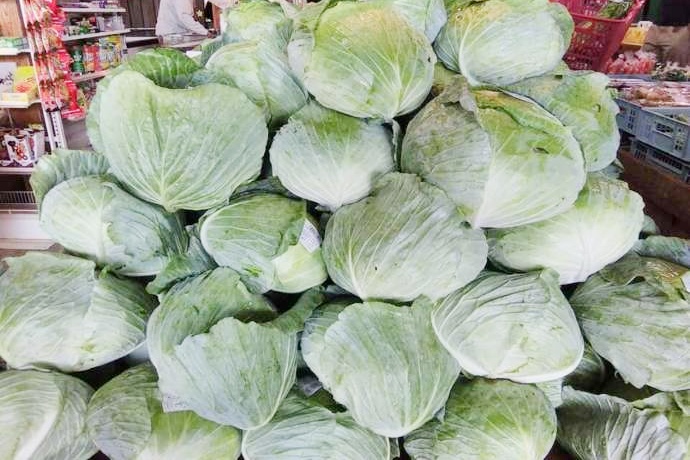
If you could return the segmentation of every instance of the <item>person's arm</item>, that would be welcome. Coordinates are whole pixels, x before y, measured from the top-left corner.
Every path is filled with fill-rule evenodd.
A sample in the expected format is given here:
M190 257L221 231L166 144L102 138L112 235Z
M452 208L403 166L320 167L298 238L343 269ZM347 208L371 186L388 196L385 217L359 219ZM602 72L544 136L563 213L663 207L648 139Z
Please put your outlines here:
M193 1L189 0L178 0L174 3L179 20L185 28L194 33L200 35L208 35L208 30L198 22L194 20Z

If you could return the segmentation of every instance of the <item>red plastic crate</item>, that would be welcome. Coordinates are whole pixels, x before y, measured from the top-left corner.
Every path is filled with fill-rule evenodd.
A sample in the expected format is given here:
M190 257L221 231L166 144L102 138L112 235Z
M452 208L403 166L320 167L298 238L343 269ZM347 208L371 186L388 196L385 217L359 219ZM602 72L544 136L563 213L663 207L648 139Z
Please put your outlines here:
M571 14L575 24L575 28L570 47L564 58L565 61L571 69L605 71L607 62L619 48L627 30L644 5L647 0L637 0L624 19L615 20L596 17L598 13L606 4L608 0L552 0L565 6Z

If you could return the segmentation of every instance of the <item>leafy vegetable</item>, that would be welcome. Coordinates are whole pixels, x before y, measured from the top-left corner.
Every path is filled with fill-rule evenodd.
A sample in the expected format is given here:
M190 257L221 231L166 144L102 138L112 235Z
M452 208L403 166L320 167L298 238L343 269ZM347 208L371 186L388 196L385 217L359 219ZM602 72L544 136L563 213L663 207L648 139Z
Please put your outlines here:
M371 192L374 182L382 175L394 169L393 146L390 131L382 123L357 119L320 106L312 102L290 118L276 135L270 150L270 158L273 172L290 191L301 197L315 202L333 211L345 204L349 204L367 196Z
M497 458L508 460L542 460L551 448L556 436L556 414L548 399L537 387L498 380L477 379L470 381L459 380L453 387L442 417L431 421L405 438L405 448L413 460L434 459L461 459L491 460Z
M159 387L164 396L170 399L175 408L194 411L203 418L225 425L231 425L244 430L261 427L271 419L294 383L297 361L297 334L313 308L324 300L319 292L308 291L290 311L277 318L271 305L261 296L249 293L242 283L238 274L227 268L218 268L212 271L179 283L161 297L161 305L152 315L147 328L147 340L150 356L159 376Z
M418 174L426 181L443 189L468 217L473 227L510 227L540 221L564 212L571 207L585 181L582 152L569 130L545 110L530 101L516 98L502 92L490 90L469 91L466 85L459 81L450 84L446 91L423 108L409 124L402 146L401 167L403 171Z
M596 352L612 364L624 379L638 388L647 385L665 391L690 389L690 293L681 278L690 271L684 267L659 259L641 257L632 254L592 276L576 290L570 300L585 335Z
M240 452L240 434L235 428L219 425L204 419L190 411L164 413L162 397L156 385L157 378L154 368L149 364L142 364L124 372L107 383L96 392L89 403L87 420L88 432L96 444L111 460L160 459L172 460L194 458L200 460L237 460Z
M76 378L54 372L24 371L11 370L0 373L0 424L3 428L0 432L0 458L10 460L53 459L88 460L97 450L86 432L85 421L87 403L93 392L89 386Z
M447 15L443 0L372 0L382 5L388 5L398 12L413 25L416 29L425 34L430 43L432 43L447 20Z
M606 364L597 353L593 349L588 343L585 343L584 352L582 359L575 370L564 378L564 384L578 390L592 392L597 392L605 381L607 374Z
M54 368L66 372L82 371L111 362L131 352L143 342L145 323L156 301L146 294L142 286L132 281L118 278L104 271L98 273L94 262L62 254L30 252L21 257L4 259L10 268L0 277L0 354L10 367L17 369L38 368Z
M226 8L223 18L225 23L224 37L225 41L234 42L260 41L271 45L280 49L285 48L290 37L292 28L291 22L286 16L278 3L266 0L239 1L233 8Z
M465 287L438 302L432 315L434 330L446 349L453 355L466 373L493 378L507 379L524 383L546 382L566 376L575 369L583 354L583 341L577 322L568 302L559 289L558 275L550 270L519 275L508 275L486 272Z
M529 77L540 75L553 70L560 62L569 45L574 26L573 20L564 6L545 0L485 0L481 1L459 1L451 3L448 15L449 19L437 38L434 47L439 59L450 69L463 74L473 86L482 83L502 86L511 84Z
M516 271L528 271L547 267L555 270L559 273L561 285L584 281L587 277L623 256L632 248L642 227L644 216L643 211L644 203L638 194L629 190L626 183L596 174L588 176L587 183L572 208L559 215L540 222L513 228L488 231L489 257L494 264Z
M270 290L297 293L322 283L326 280L327 274L321 254L319 231L306 211L306 202L291 199L275 194L259 193L232 201L229 205L206 215L201 223L200 238L204 248L219 265L229 267L237 271L249 288L262 293Z
M390 173L378 181L370 197L339 209L328 222L324 243L324 259L331 278L341 287L363 299L386 299L394 301L410 301L422 295L436 300L465 285L479 274L486 261L486 245L482 231L469 229L453 205L439 189L421 182L416 176L408 174Z
M337 402L347 407L356 422L378 434L389 437L403 436L427 422L443 405L460 370L454 359L440 344L433 333L430 317L432 305L423 299L408 307L400 307L379 302L371 302L346 306L339 304L328 304L319 308L307 322L301 344L304 360Z

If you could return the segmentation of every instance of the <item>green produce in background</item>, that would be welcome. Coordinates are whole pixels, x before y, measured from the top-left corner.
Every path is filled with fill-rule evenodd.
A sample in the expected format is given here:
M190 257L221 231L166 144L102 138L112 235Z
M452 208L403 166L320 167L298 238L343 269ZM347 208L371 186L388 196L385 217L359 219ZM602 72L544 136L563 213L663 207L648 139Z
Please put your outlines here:
M301 344L304 360L337 402L345 406L358 424L382 436L401 437L420 427L434 416L447 399L452 386L459 374L460 368L454 359L443 347L434 334L431 322L432 303L420 299L410 307L374 302L346 305L340 303L328 304L317 309L307 322Z
M337 457L352 460L389 460L391 456L389 440L384 437L379 436L357 425L348 412L333 412L328 408L293 391L284 400L274 418L267 424L260 428L245 432L242 441L242 452L244 460L293 460L306 458L321 459Z
M426 181L443 189L466 216L474 228L511 227L540 221L564 212L572 206L585 182L585 172L582 152L571 132L554 117L535 103L513 97L504 92L491 90L470 90L461 79L457 79L439 96L424 107L409 124L402 144L401 171L417 174Z
M436 303L432 316L433 328L444 347L454 356L465 373L497 379L508 379L523 383L546 382L564 377L574 370L582 358L584 344L574 313L560 290L557 273L548 269L543 271L514 275L485 272L464 288L453 293Z
M611 363L624 380L639 388L645 385L664 391L670 391L690 389L690 294L689 290L690 268L660 259L639 256L631 254L593 275L575 291L570 300L585 336L597 353Z
M223 34L224 41L232 43L237 42L248 42L252 41L268 43L282 50L286 47L291 35L292 29L291 21L286 16L281 6L276 2L265 0L240 1L236 6L226 9L223 16L225 27Z
M241 436L239 431L232 427L219 425L204 419L190 411L165 412L163 398L157 386L157 377L154 367L147 363L127 370L107 383L95 393L89 403L86 422L89 434L98 448L112 460L181 460L193 458L197 460L235 460L239 458Z
M401 302L411 301L422 295L436 300L465 285L477 276L486 263L487 248L484 235L480 230L470 229L452 203L440 189L425 183L412 174L389 173L378 181L371 195L359 202L342 207L330 218L326 230L323 252L329 275L341 287L362 299L383 299Z
M455 385L446 404L444 413L421 428L406 436L404 445L413 460L451 459L502 460L543 460L550 450L556 437L556 414L547 397L536 386L515 383L507 381L479 379L468 381L460 379Z
M362 0L365 1L371 1L383 5L388 5L398 12L413 26L418 30L426 35L429 42L433 42L436 37L447 20L447 14L443 0Z
M638 194L629 190L626 183L597 174L590 174L586 185L572 208L561 214L540 222L513 228L490 230L487 234L489 245L489 258L496 265L512 271L529 271L547 267L559 273L561 285L585 281L589 276L625 255L634 245L642 227L644 219L643 209L644 203Z
M155 305L155 298L146 294L143 286L131 280L119 278L105 271L98 271L94 262L63 254L32 252L20 257L4 259L9 267L0 277L0 355L11 368L20 369L35 368L60 370L64 372L74 372L86 370L111 362L128 354L144 342L146 322Z
M335 211L343 205L357 201L369 195L377 179L385 173L393 171L395 167L392 133L386 126L379 122L354 118L323 107L315 102L311 102L292 116L276 135L270 149L270 157L273 173L289 191L301 197L317 203L331 211Z
M573 20L564 6L544 0L485 0L481 1L461 1L449 2L448 20L433 45L439 59L449 69L463 74L472 85L486 84L502 86L511 84L527 78L543 74L556 68L569 46L574 27Z
M564 404L557 409L558 423L557 443L579 460L645 460L650 459L683 460L686 452L685 443L681 436L672 430L668 420L662 413L652 410L639 410L623 399L606 395L595 395L565 387L564 392Z
M161 305L152 315L147 328L147 342L151 361L157 369L160 391L176 410L192 410L205 419L246 430L260 427L269 422L294 383L296 375L298 335L311 311L324 300L319 290L307 291L293 308L279 317L271 304L262 296L250 293L240 280L240 276L230 269L221 267L178 284L161 296Z
M0 428L0 457L4 460L51 460L56 459L87 460L99 450L93 443L86 432L86 416L87 404L93 392L89 386L77 378L55 372L23 371L12 370L0 372Z
M298 293L324 282L327 277L320 244L321 240L318 229L306 209L306 203L301 200L293 200L277 194L259 193L234 200L228 205L201 218L200 239L204 248L220 266L229 267L239 273L244 284L255 292L262 293L270 290L292 293Z

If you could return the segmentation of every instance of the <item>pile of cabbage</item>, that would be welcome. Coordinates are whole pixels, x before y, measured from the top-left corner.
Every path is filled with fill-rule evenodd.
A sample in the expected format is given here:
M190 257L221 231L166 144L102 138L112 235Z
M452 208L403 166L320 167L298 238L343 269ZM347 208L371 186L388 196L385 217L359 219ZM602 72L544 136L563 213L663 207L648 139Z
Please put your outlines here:
M617 109L602 74L569 70L561 63L574 27L565 7L543 0L383 0L310 3L302 7L260 0L243 2L227 11L225 35L206 44L194 60L175 50L159 49L138 53L101 82L86 121L94 151L58 151L42 159L31 179L43 228L65 251L32 253L5 260L0 279L0 356L8 368L0 374L0 459L87 459L99 450L112 460L359 459L543 459L556 443L578 459L684 459L690 442L690 241L660 235L644 213L642 199L617 178Z

